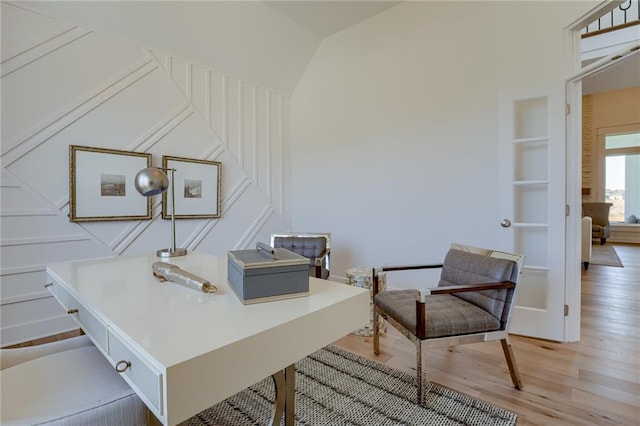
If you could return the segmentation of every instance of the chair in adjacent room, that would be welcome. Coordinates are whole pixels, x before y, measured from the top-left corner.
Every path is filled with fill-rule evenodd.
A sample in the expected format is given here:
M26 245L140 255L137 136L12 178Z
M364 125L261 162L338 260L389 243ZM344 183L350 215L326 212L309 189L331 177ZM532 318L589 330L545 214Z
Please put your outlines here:
M605 244L607 239L610 235L609 213L612 203L602 202L584 202L582 205L582 216L588 216L592 218L592 238L599 238L601 245Z
M331 233L276 233L271 235L271 246L275 248L284 248L305 257L309 258L309 275L317 278L328 279L330 273Z
M28 424L117 426L144 425L150 423L153 417L142 401L120 376L115 369L91 342L86 335L35 346L0 350L0 380L2 384L0 424L5 425L24 425Z
M373 291L375 308L373 347L375 355L380 353L378 328L379 314L416 345L417 371L417 402L423 404L422 348L451 347L456 345L496 340L501 342L513 384L518 390L523 387L509 339L508 332L524 259L522 255L462 245L453 243L442 264L430 265L388 266L374 269ZM440 279L436 288L427 289L393 290L380 292L378 286L379 273L440 268Z

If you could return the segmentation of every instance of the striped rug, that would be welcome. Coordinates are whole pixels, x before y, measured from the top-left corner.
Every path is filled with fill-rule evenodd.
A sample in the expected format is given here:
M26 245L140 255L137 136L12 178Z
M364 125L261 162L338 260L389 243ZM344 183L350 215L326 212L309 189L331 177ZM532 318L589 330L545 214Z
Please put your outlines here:
M414 403L416 398L415 377L332 346L327 346L302 360L296 364L296 379L295 424L319 426L356 425L368 426L401 425L515 425L517 416L513 413L506 411L434 383L427 383L425 391L427 404L422 407ZM195 426L209 425L232 426L269 424L274 398L274 387L272 379L268 378L191 418L188 424Z

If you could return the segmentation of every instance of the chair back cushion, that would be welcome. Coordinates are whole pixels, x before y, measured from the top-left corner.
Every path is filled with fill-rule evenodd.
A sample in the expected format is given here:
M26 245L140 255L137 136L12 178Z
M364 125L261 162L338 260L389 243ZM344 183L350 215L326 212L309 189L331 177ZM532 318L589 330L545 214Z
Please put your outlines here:
M610 209L613 204L604 202L586 202L582 204L582 216L588 216L592 218L592 222L594 226L605 227L609 226L609 213Z
M438 286L461 285L480 283L509 281L517 283L518 269L515 262L511 260L463 251L456 249L450 249L445 258ZM503 289L499 290L489 290L474 292L455 293L455 296L472 303L490 313L499 320L502 326L506 326L514 293L514 289Z
M321 255L327 246L327 240L323 237L275 237L273 246L276 248L284 248L298 254L306 257L310 259L310 264L313 265L313 260Z

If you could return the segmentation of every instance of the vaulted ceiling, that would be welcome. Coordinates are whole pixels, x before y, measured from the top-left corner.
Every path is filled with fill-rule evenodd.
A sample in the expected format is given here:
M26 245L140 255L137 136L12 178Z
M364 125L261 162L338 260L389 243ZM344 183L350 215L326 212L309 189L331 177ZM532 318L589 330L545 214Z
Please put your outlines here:
M161 52L183 57L212 69L220 70L265 86L291 93L323 39L397 5L401 1L95 1L29 1L13 3L31 10L124 40L143 44Z

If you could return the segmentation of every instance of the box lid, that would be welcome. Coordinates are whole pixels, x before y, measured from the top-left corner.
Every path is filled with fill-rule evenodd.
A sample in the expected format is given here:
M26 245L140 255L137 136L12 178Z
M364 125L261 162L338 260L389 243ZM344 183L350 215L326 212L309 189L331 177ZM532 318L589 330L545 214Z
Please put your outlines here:
M305 257L297 254L283 248L274 248L273 250L275 259L267 252L263 250L251 249L247 250L229 251L228 254L229 259L234 261L240 268L246 269L276 267L299 265L308 265L310 260Z

